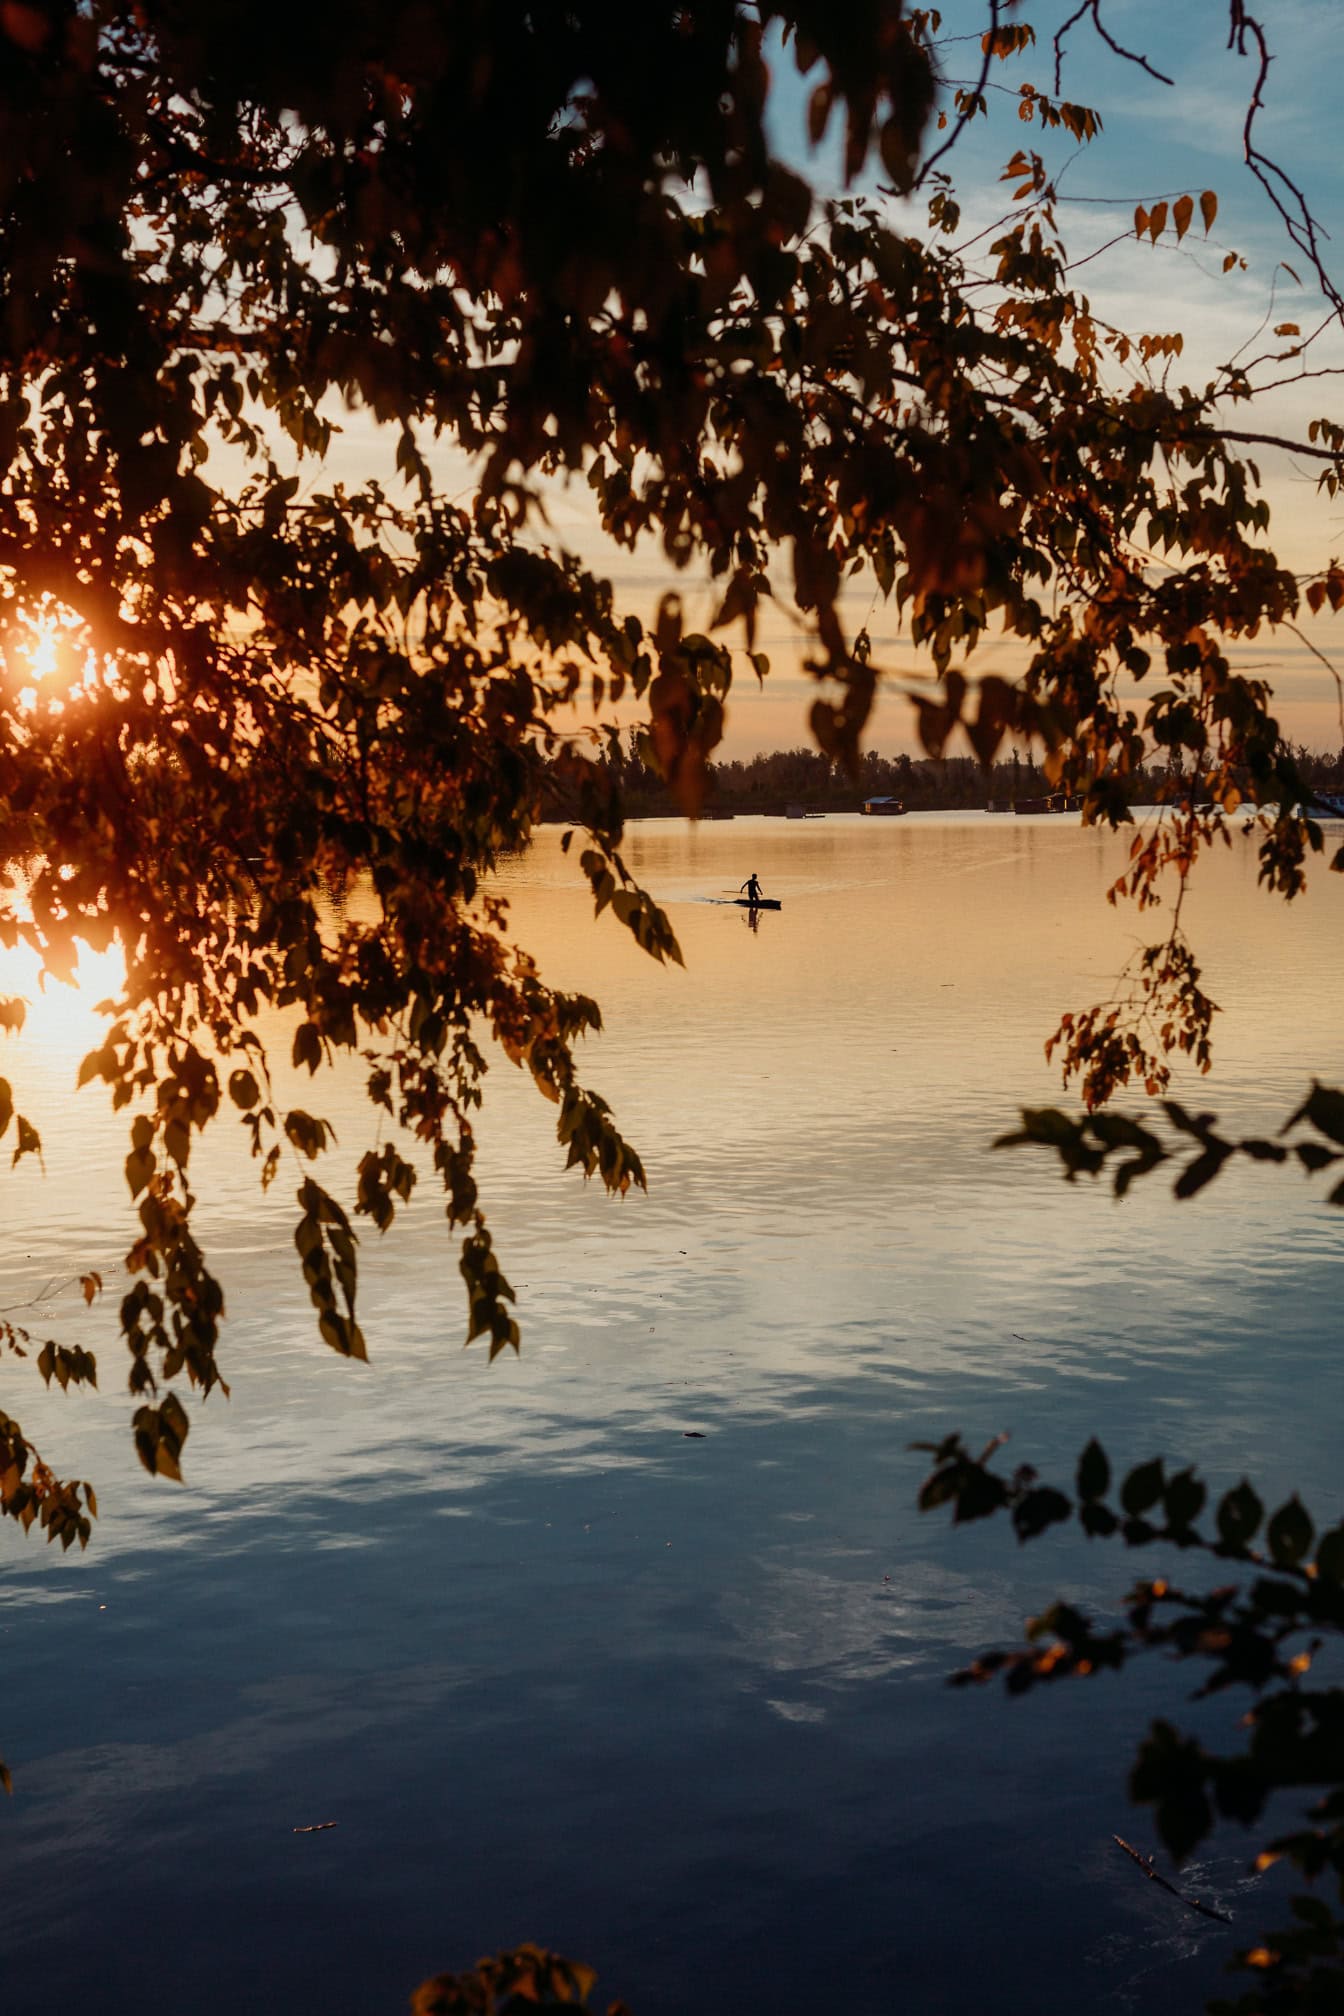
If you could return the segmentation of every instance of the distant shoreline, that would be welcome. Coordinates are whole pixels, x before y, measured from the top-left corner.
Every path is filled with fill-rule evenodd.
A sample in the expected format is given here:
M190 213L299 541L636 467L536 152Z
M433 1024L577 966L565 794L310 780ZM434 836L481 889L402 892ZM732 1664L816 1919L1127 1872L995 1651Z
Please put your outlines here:
M702 776L701 821L752 816L774 817L859 814L866 800L889 799L903 805L905 814L963 811L1012 814L1017 802L1040 801L1035 808L1047 817L1045 802L1066 786L1020 754L984 767L973 757L913 758L864 755L856 779L841 773L815 748L760 753L747 760L710 761ZM632 738L607 755L604 764L628 820L654 820L687 816L672 790L644 759L638 740ZM1202 801L1208 788L1202 774L1174 778L1164 762L1151 762L1128 772L1122 781L1131 805L1158 803L1174 781ZM1297 747L1293 753L1305 786L1333 797L1344 795L1344 751L1316 752ZM543 823L572 823L578 801L572 781L558 774ZM1076 781L1066 787L1076 796Z

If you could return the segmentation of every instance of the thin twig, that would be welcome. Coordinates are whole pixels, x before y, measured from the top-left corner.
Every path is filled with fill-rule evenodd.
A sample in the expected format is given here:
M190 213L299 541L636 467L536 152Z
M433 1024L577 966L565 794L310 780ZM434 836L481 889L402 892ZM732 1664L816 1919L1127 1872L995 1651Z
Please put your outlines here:
M911 193L917 193L924 184L935 165L953 147L973 115L977 100L982 99L995 53L999 19L1000 0L989 0L990 27L983 38L983 58L980 76L974 92L963 96L962 109L947 138L924 163L913 185Z
M1188 1908L1202 1916L1229 1925L1234 1922L1231 1916L1183 1893L1157 1871L1150 1858L1146 1857L1119 1836L1113 1835L1113 1840L1135 1863L1144 1874Z
M1295 623L1285 620L1284 625L1324 667L1334 681L1337 697L1337 711L1342 743L1344 743L1344 682L1339 671L1329 658L1313 643Z
M54 1292L72 1285L81 1277L76 1275L66 1276L57 1275L49 1278L31 1298L22 1302L17 1302L0 1307L0 1318L39 1308L47 1303Z
M1293 454L1316 460L1338 463L1341 458L1338 451L1318 447L1276 435L1212 427L1209 432L1221 441L1281 448Z
M1330 236L1313 213L1303 191L1279 164L1259 150L1253 136L1257 117L1264 106L1264 92L1273 59L1260 21L1246 11L1244 0L1230 0L1229 48L1242 56L1251 55L1258 62L1255 83L1244 121L1243 141L1245 161L1282 219L1292 241L1312 264L1323 294L1335 315L1344 318L1344 298L1325 267L1320 241Z
M1082 0L1076 10L1061 26L1054 38L1055 68L1055 95L1060 93L1063 55L1063 42L1070 29L1086 15L1090 15L1095 29L1099 36L1115 54L1141 68L1157 81L1172 87L1174 80L1156 68L1145 56L1124 47L1113 37L1102 21L1100 11L1100 0Z

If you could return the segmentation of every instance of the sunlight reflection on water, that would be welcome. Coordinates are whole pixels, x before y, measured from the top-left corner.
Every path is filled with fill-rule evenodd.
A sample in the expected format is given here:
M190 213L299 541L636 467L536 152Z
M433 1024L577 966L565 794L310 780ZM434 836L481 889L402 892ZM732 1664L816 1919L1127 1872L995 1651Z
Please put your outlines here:
M502 1061L489 1086L482 1189L524 1324L520 1362L464 1354L455 1254L427 1191L386 1240L364 1236L366 1368L338 1362L317 1342L292 1253L292 1185L263 1200L231 1124L196 1152L204 1239L226 1283L231 1400L195 1409L184 1492L152 1486L134 1470L109 1307L82 1311L70 1277L96 1265L112 1284L128 1238L122 1119L71 1087L110 976L40 1002L4 1064L44 1137L47 1176L8 1175L5 1303L102 1352L104 1392L61 1400L9 1367L4 1401L70 1470L97 1477L104 1514L87 1557L59 1560L2 1532L0 1746L19 1776L0 1932L15 2011L90 1994L99 2010L398 2009L418 1976L527 1936L591 1958L640 2016L832 1995L885 2013L897 1962L909 2009L1036 2008L1044 1980L1087 1980L1094 2007L1178 2009L1210 1991L1229 1939L1171 1924L1104 1847L1111 1830L1143 1832L1123 1801L1124 1750L1153 1707L1181 1708L1169 1671L1039 1705L946 1693L939 1676L1065 1584L1079 1600L1112 1601L1125 1567L1067 1540L1021 1557L1002 1533L951 1533L912 1514L920 1434L1012 1428L1016 1455L1061 1474L1093 1428L1124 1458L1163 1449L1329 1503L1337 1480L1339 1218L1289 1173L1237 1171L1186 1208L1142 1185L1122 1208L1027 1156L986 1154L1017 1106L1060 1096L1040 1049L1061 1010L1105 992L1141 921L1103 904L1117 846L1063 822L968 818L636 826L629 858L670 906L690 972L657 971L577 889L552 833L502 875L518 931L551 978L598 994L608 1026L584 1062L650 1166L652 1194L617 1205L561 1173L548 1109ZM1341 1075L1342 888L1328 876L1291 910L1257 892L1250 848L1211 862L1190 917L1220 1016L1216 1075L1178 1089L1247 1128L1278 1125L1312 1073ZM146 1894L174 1907L174 1968L149 1981L124 1932ZM366 1140L353 1073L326 1100L348 1170ZM756 921L716 900L754 870L785 907Z

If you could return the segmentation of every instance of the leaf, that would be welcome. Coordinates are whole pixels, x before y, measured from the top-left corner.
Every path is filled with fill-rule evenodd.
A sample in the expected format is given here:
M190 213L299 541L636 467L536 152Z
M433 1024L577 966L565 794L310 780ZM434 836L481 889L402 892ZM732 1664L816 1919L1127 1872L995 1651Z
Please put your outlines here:
M1216 1178L1232 1151L1230 1144L1210 1140L1204 1152L1189 1163L1181 1173L1173 1187L1174 1195L1183 1200L1194 1196Z
M1168 215L1168 205L1164 200L1155 205L1148 219L1148 234L1151 240L1155 244L1166 224Z
M1176 200L1173 211L1173 218L1177 234L1178 242L1184 238L1192 220L1194 209L1193 199L1188 193Z
M40 6L30 4L30 0L6 0L0 11L0 31L19 47L31 55L37 54L50 38L54 24Z
M1206 190L1201 193L1199 205L1206 238L1217 216L1218 206L1218 198L1213 190Z
M1344 1147L1344 1091L1318 1084L1314 1085L1306 1101L1285 1125L1283 1132L1304 1120L1338 1144Z
M186 1168L190 1154L190 1132L186 1124L179 1118L173 1117L166 1122L163 1129L163 1142L165 1154L180 1168Z
M260 1098L260 1088L257 1080L251 1071L246 1069L235 1069L230 1075L228 1083L229 1094L235 1105L244 1110L248 1110L257 1104Z
M1094 1501L1103 1497L1109 1488L1111 1472L1109 1462L1099 1442L1094 1438L1088 1443L1079 1460L1076 1483L1079 1498L1085 1501Z
M711 629L725 628L740 616L744 621L749 651L754 646L756 630L757 602L761 589L761 579L746 568L739 568L732 576L720 607L712 619Z
M1275 1512L1266 1528L1266 1537L1275 1565L1287 1568L1296 1566L1306 1555L1311 1545L1314 1531L1312 1521L1295 1496Z
M948 1465L934 1472L923 1484L918 1494L917 1503L919 1511L932 1510L954 1499L959 1491L959 1476L955 1466Z
M1220 1539L1226 1547L1239 1552L1247 1546L1257 1530L1263 1517L1262 1503L1248 1482L1244 1481L1225 1495L1218 1508L1217 1523Z
M1163 1496L1164 1507L1169 1527L1178 1531L1189 1529L1201 1511L1207 1496L1206 1488L1189 1469L1179 1473L1167 1483Z
M913 185L916 157L910 138L900 120L894 117L884 122L879 133L879 154L895 188L899 194L907 194Z
M1012 1517L1019 1540L1023 1542L1040 1534L1051 1524L1066 1521L1072 1510L1069 1499L1057 1490L1047 1487L1039 1487L1028 1492L1013 1506Z
M683 624L683 614L681 596L673 591L667 591L661 596L656 615L654 633L654 644L660 654L673 653L681 642Z
M1315 1560L1318 1574L1321 1578L1338 1586L1344 1583L1344 1524L1322 1535L1318 1543Z
M105 1060L105 1054L102 1049L87 1054L81 1062L77 1076L77 1089L81 1089L96 1076L102 1075L102 1070Z
M283 1122L284 1133L291 1144L310 1160L315 1159L325 1151L329 1137L335 1138L330 1123L323 1119L296 1108L286 1113Z
M174 1394L168 1393L159 1407L142 1406L133 1417L133 1432L137 1452L143 1465L151 1475L165 1476L175 1481L181 1481L180 1455L189 1431L189 1423L184 1410Z
M1164 1476L1162 1459L1156 1459L1132 1469L1122 1487L1120 1496L1123 1510L1132 1517L1140 1516L1158 1502L1164 1489Z
M12 1155L12 1166L17 1164L22 1157L30 1153L35 1154L41 1159L41 1138L37 1131L25 1117L17 1116L17 1144Z
M321 1036L316 1026L311 1021L302 1021L296 1026L292 1046L292 1061L295 1066L306 1065L311 1075L315 1074L323 1061L323 1050Z
M125 1160L125 1178L132 1197L136 1197L147 1188L155 1173L156 1159L149 1150L132 1150Z
M1203 1759L1197 1742L1179 1737L1171 1725L1159 1719L1141 1747L1130 1781L1130 1795L1136 1802L1154 1805L1160 1837L1175 1857L1181 1859L1200 1843L1213 1825L1213 1814L1203 1787Z
M953 1523L967 1523L991 1516L1006 1503L1008 1493L1003 1480L979 1464L969 1464L960 1478Z

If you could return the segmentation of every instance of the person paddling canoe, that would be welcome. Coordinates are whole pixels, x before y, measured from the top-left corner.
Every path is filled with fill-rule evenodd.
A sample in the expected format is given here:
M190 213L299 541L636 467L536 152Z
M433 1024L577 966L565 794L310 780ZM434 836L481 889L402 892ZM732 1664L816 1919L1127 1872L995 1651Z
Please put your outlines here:
M749 905L754 908L761 901L762 891L758 876L753 872L746 882L740 888L746 892Z

